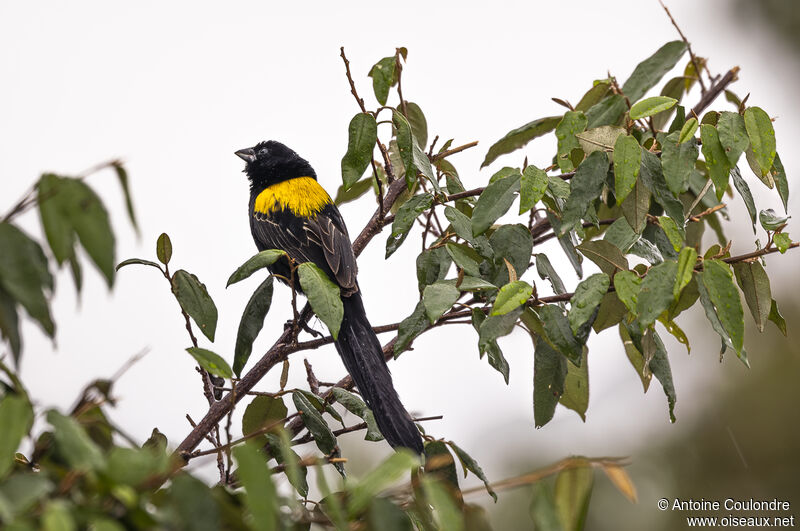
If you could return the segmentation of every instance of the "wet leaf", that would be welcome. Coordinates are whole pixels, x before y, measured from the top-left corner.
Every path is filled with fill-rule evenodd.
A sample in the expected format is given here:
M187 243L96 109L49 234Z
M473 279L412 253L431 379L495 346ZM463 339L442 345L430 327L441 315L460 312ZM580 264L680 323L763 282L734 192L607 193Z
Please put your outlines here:
M723 111L720 115L717 126L720 142L727 156L730 167L735 167L742 153L747 149L750 144L743 117L738 113Z
M602 300L608 290L610 282L609 276L603 273L598 273L588 277L577 285L573 296L570 300L570 309L568 313L568 318L572 332L577 336L580 328L591 319L596 316L596 311Z
M172 290L181 307L194 321L202 332L210 341L214 341L218 315L217 309L204 284L202 284L196 276L181 269L174 273L171 280Z
M776 147L775 134L771 120L765 111L758 107L750 107L745 110L744 119L746 130L750 140L750 145L754 156L760 168L760 178L768 175L773 164L776 154Z
M314 312L327 326L333 338L337 339L343 317L343 306L340 296L340 288L315 264L311 262L306 262L299 265L297 271L300 284Z
M620 135L617 139L614 145L614 154L613 163L615 178L615 192L617 204L622 204L625 199L634 188L639 173L641 162L641 151L639 143L634 137L626 135Z
M228 379L232 377L233 373L227 362L219 355L207 349L195 347L190 347L185 350L197 361L200 366L211 374Z
M544 135L555 129L561 120L562 116L553 116L535 120L509 132L505 136L490 147L480 168L482 168L488 165L500 156L511 152L522 147L533 139Z
M481 194L474 208L472 218L472 230L473 236L482 235L498 219L508 211L520 189L521 176L517 174L508 176L497 180L489 184Z
M260 252L249 259L230 276L227 282L226 287L238 282L250 276L257 271L273 264L280 258L286 255L285 251L274 249L268 249Z
M745 300L748 306L759 331L763 332L771 310L772 300L769 277L763 267L757 260L753 262L741 262L733 264L733 268L737 282L745 297Z
M630 112L630 118L635 120L652 116L660 112L670 109L676 105L678 101L677 99L666 96L656 96L641 100L632 105Z
M271 304L273 291L273 277L269 276L253 293L245 308L239 326L235 346L233 370L238 377L250 356L254 340L263 327L265 317L269 310Z
M547 189L548 178L545 172L533 165L529 165L524 170L521 178L519 214L523 214L531 209L540 201Z

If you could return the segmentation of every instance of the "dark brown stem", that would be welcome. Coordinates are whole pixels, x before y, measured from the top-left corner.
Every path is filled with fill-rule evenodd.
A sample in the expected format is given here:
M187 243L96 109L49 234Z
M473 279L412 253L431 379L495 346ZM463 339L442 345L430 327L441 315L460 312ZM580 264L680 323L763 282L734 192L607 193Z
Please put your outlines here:
M700 101L691 109L695 116L699 116L726 88L731 83L737 80L740 68L737 65L730 70L716 83L707 90L701 97Z
M438 160L443 159L453 154L458 153L465 150L478 145L478 141L474 141L469 143L447 150L432 156L431 158L431 162L434 162Z

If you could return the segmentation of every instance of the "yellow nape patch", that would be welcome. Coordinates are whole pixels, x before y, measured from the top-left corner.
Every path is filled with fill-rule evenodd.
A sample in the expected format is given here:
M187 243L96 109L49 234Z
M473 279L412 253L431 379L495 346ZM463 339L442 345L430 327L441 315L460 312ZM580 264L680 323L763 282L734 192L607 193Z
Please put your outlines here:
M333 203L327 192L312 177L298 177L274 184L263 190L255 199L254 208L255 213L267 214L285 209L300 217L314 217L327 205Z

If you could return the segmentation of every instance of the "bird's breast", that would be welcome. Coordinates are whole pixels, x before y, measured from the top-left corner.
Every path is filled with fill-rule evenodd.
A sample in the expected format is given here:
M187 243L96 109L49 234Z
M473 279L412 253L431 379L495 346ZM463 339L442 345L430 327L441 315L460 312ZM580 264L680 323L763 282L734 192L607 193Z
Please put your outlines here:
M297 177L268 186L256 196L253 205L253 216L272 214L279 211L286 210L299 217L306 218L314 218L327 204L332 204L332 200L328 194L313 177Z

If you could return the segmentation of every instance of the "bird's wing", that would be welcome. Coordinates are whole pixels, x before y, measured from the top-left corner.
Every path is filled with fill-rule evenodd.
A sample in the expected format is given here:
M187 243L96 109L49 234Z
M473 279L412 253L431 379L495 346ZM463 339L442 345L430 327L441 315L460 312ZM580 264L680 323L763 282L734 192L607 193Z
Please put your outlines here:
M352 291L356 288L357 266L355 257L347 230L340 213L334 205L328 205L313 219L307 220L306 225L310 240L315 243L322 249L325 260L339 286L346 290Z

